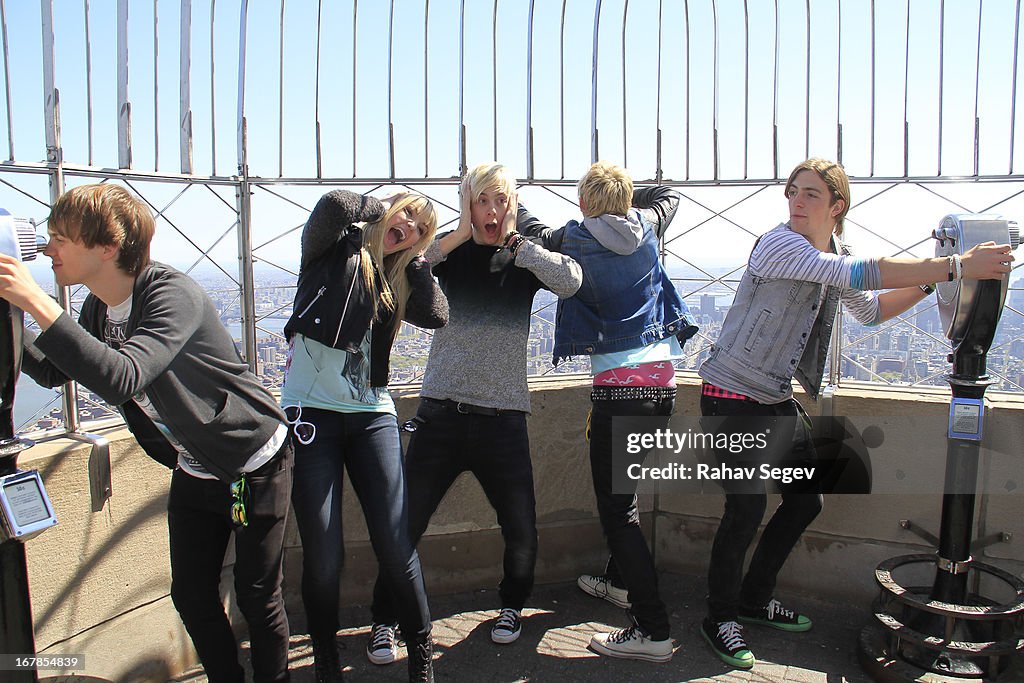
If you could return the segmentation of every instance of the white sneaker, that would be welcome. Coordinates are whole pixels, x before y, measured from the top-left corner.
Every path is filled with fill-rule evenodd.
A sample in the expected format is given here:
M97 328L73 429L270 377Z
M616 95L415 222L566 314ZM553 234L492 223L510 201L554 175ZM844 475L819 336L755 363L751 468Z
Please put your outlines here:
M670 638L658 641L652 640L645 635L635 625L624 629L608 633L596 634L591 638L590 647L600 654L618 658L633 659L655 662L667 662L673 657L673 644Z
M501 644L508 644L513 642L518 639L521 633L521 616L520 611L512 608L502 608L492 629L491 634L491 638L493 642Z
M397 625L374 623L371 628L369 641L366 648L367 657L371 663L378 665L386 665L394 662L397 656L396 635Z
M589 595L606 600L615 605L622 608L628 609L632 606L628 598L628 593L627 589L615 587L611 583L606 576L583 574L578 577L577 582L578 587Z

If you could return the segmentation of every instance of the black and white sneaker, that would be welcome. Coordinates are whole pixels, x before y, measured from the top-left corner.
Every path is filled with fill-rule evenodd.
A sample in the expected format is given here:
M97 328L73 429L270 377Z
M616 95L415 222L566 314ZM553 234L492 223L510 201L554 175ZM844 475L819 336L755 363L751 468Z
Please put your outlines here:
M521 633L522 624L520 611L513 608L506 608L501 609L494 625L491 631L491 638L493 642L501 644L508 644L513 642L518 639Z
M628 589L615 587L605 575L595 575L583 574L578 577L577 584L579 588L589 595L603 599L621 608L629 609L631 604L628 598Z
M593 636L590 643L591 648L600 654L618 658L633 659L655 662L667 662L673 657L673 641L669 638L662 640L652 640L635 625L627 628L607 633L600 633Z
M396 633L398 624L388 624L374 623L371 628L369 641L366 648L367 657L371 663L378 665L386 665L394 662L397 656Z

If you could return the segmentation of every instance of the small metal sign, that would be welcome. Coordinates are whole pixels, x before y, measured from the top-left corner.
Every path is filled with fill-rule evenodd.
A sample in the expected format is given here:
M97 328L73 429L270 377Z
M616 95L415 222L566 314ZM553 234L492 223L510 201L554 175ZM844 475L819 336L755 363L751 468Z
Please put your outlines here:
M981 442L983 429L984 408L983 399L965 398L953 398L950 405L948 433L949 438L963 439Z
M38 471L17 471L0 479L0 533L4 540L12 538L24 540L56 524L57 520Z

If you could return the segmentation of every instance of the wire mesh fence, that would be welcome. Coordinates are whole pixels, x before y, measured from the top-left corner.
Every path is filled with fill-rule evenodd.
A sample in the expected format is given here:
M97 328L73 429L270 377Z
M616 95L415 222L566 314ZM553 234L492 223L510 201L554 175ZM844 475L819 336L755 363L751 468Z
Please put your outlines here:
M932 255L929 233L947 213L988 212L1024 217L1021 147L1016 135L1020 0L930 1L820 0L661 0L649 2L622 0L491 0L286 1L204 0L0 2L7 157L0 165L0 206L37 220L42 232L52 199L72 185L115 181L133 188L158 216L153 256L188 272L206 288L251 366L270 388L279 387L288 355L282 331L294 293L301 227L320 194L339 186L380 196L400 188L420 191L438 206L442 231L457 220L457 184L467 165L497 158L520 178L520 201L551 225L579 216L573 183L596 158L627 165L638 184L671 184L683 194L680 210L662 245L666 266L703 325L678 368L694 371L714 340L754 239L786 218L780 187L792 166L810 155L841 160L855 182L846 239L862 255ZM943 385L947 346L929 299L903 317L869 330L846 318L828 370L830 382L866 381L902 386ZM76 428L79 421L111 415L86 389L71 387L62 397L21 383L19 429ZM988 365L1000 390L1024 391L1024 296L1016 276ZM586 370L586 361L550 364L556 303L545 291L535 302L528 360L531 375ZM394 352L394 381L415 382L422 374L430 336L404 326ZM85 291L55 291L73 314ZM35 267L40 281L50 281L44 263Z

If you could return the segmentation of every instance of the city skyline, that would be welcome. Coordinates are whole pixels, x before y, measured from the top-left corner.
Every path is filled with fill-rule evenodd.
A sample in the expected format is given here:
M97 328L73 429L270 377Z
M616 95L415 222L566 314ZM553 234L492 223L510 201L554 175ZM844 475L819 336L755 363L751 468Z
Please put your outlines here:
M949 342L943 336L934 299L929 296L903 317L912 321L911 327L897 320L872 328L861 325L848 315L843 315L840 372L840 381L884 382L897 386L922 385L944 387L948 367ZM287 345L281 332L290 313L295 284L278 271L268 271L267 278L259 280L256 301L257 333L257 373L264 385L274 392L281 387L287 360ZM675 363L677 371L692 374L707 357L711 342L716 339L735 292L722 283L703 283L698 291L684 296L701 329L697 337L684 347L685 358ZM542 289L535 299L530 338L526 352L527 371L530 376L589 372L589 358L581 357L552 366L552 355L556 297ZM992 387L996 391L1020 392L1024 387L1024 317L1003 315L987 362L990 374L1001 377ZM431 334L403 322L392 352L390 384L417 383L425 370ZM20 430L47 429L58 427L62 414L59 402L51 407L56 391L27 389L30 395L15 401L16 425ZM240 315L236 295L221 272L214 276L200 272L192 275L211 296L224 322L239 346ZM80 413L84 422L109 416L112 411L83 387L80 398ZM1012 281L1006 305L1024 311L1024 278ZM704 281L681 276L694 274L677 268L672 274L680 291L685 293L686 284ZM23 376L18 385L22 395L32 380ZM87 291L79 288L72 298L76 302L83 300Z

